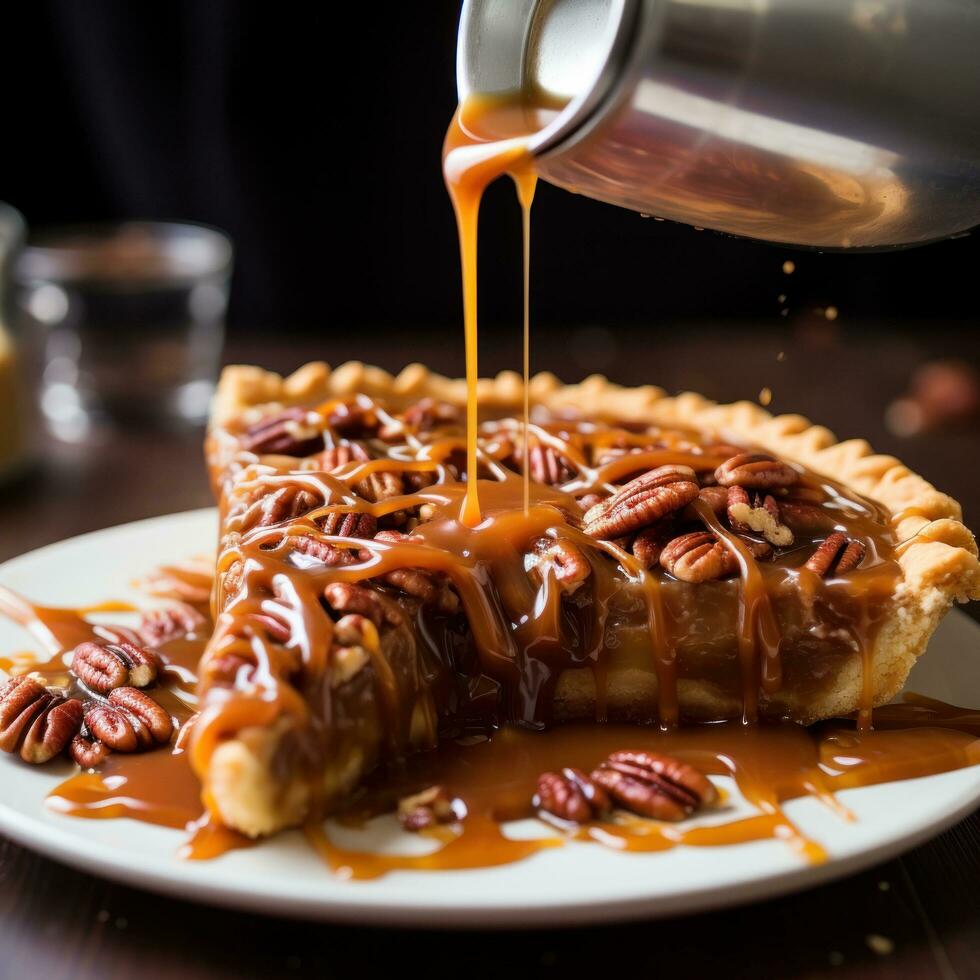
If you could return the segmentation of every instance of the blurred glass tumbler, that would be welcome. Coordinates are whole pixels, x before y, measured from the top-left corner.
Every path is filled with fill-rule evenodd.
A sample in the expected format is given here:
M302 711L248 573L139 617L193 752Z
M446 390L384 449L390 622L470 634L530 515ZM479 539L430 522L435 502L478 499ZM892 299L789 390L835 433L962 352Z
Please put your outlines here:
M21 215L10 206L0 202L0 421L0 481L16 475L30 461L34 440L34 429L31 410L34 377L36 373L36 360L11 327L9 286L10 270L23 241L24 225Z
M230 239L215 229L189 224L135 222L54 229L31 236L16 266L16 295L21 315L45 336L45 360L40 407L54 434L66 439L83 439L96 422L115 421L162 425L200 422L206 416L219 365L232 260Z

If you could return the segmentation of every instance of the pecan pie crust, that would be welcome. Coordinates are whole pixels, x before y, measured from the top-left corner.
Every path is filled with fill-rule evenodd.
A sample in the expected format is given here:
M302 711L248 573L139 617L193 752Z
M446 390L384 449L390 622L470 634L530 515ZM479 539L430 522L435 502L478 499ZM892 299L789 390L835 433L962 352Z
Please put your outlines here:
M303 822L349 790L383 755L431 746L438 737L441 691L400 599L452 616L477 601L454 579L403 528L382 528L430 477L425 466L395 474L349 450L364 425L377 402L391 413L384 425L430 432L452 424L445 407L465 405L466 382L447 379L413 364L397 375L352 361L336 369L312 362L286 378L254 367L227 368L215 399L207 450L214 485L222 500L223 535L215 599L219 626L202 663L202 716L195 726L192 753L210 811L225 823L255 837ZM660 426L711 434L722 462L704 487L678 464L638 478L593 501L582 495L583 516L574 522L616 556L627 546L639 562L669 570L672 584L658 600L682 609L721 610L716 615L737 615L737 581L700 583L726 575L792 541L794 530L816 528L823 540L806 564L813 581L849 572L864 560L863 545L819 524L826 516L803 499L778 496L795 477L792 462L880 506L882 532L894 545L875 584L873 644L864 656L845 656L823 663L817 650L813 671L827 674L817 687L797 682L807 649L788 660L782 676L773 679L765 710L807 723L891 700L951 603L980 597L980 567L973 537L961 522L959 505L891 457L876 455L864 440L837 442L829 431L793 414L774 417L752 402L718 405L690 392L673 398L654 387L622 388L596 376L571 386L543 373L531 379L530 402L553 418L604 420L626 427ZM372 554L382 567L370 589L344 577L343 568L368 557L316 537L293 537L292 552L332 569L330 585L305 592L302 573L249 596L248 569L236 547L242 535L268 528L270 548L320 499L305 499L302 471L331 470L361 466L353 497L350 509L327 513L325 534L372 539ZM581 664L561 670L549 692L548 721L606 717L649 722L663 696L656 671L626 655L604 676ZM276 588L293 589L291 609L326 601L335 619L331 633L305 623L309 645L326 647L330 676L297 690L279 674L271 681L277 699L268 698L269 644L286 644L282 661L310 654L286 642L291 627L276 610ZM535 584L554 577L563 602L573 605L588 574L569 538L547 538L530 548L525 571ZM698 720L735 717L744 709L739 692L682 668L675 692L682 717ZM478 385L481 409L497 416L520 411L524 391L519 375L507 371ZM574 447L536 446L528 467L539 482L562 483L572 475ZM330 403L330 431L356 437L316 452L317 440L296 408ZM778 605L772 651L779 654L780 636L802 599L796 592ZM835 624L844 614L837 608L822 626L832 647ZM300 466L276 456L285 449L314 461ZM690 507L699 529L672 525ZM719 543L744 530L746 551ZM272 463L265 476L256 476L255 460ZM254 500L242 511L250 479L255 485ZM636 648L637 623L622 628ZM390 563L385 550L403 551L402 561ZM609 446L610 460L630 448ZM278 472L292 476L275 487Z

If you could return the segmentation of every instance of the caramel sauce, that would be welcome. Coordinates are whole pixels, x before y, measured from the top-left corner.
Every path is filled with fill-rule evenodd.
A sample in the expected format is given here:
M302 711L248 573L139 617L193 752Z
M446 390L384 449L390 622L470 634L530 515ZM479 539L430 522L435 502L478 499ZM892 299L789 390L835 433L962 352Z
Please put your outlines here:
M477 254L479 209L483 194L491 182L508 173L515 182L523 214L524 260L524 385L528 391L529 359L529 281L530 209L537 179L527 141L558 111L529 105L515 95L496 98L473 98L459 107L448 129L443 148L443 174L455 211L459 235L462 275L467 391L467 473L477 473L476 439L479 419L477 396L478 360ZM480 521L480 504L476 482L471 479L463 503L462 520L468 527L475 527ZM529 408L525 399L525 430ZM525 481L525 505L528 498ZM524 452L525 471L528 457Z

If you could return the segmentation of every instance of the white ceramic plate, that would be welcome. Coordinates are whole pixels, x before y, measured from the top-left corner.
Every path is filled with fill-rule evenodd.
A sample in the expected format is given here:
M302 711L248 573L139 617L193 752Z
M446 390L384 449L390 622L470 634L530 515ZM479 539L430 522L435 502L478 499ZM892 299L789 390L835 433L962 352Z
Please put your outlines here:
M75 819L46 811L43 797L65 774L0 757L0 831L23 845L90 872L173 895L265 912L364 924L407 924L473 927L555 925L682 913L769 897L836 878L904 851L956 822L980 803L980 766L925 778L841 792L841 799L859 818L846 824L814 799L790 801L785 810L805 834L823 844L831 857L823 866L806 866L780 842L764 841L727 847L687 848L652 854L619 854L597 846L577 845L539 852L525 861L499 868L444 872L396 872L375 881L349 882L334 879L297 834L286 834L256 849L232 852L213 862L183 862L175 856L182 834L126 820L94 821ZM37 551L0 565L0 582L45 605L80 605L133 596L129 582L157 565L207 552L216 535L216 514L208 510L157 518L79 537ZM929 653L916 668L909 688L957 704L980 705L980 627L962 613L951 614L933 639ZM29 649L34 642L15 625L0 621L0 652ZM392 827L381 820L371 839L382 840Z

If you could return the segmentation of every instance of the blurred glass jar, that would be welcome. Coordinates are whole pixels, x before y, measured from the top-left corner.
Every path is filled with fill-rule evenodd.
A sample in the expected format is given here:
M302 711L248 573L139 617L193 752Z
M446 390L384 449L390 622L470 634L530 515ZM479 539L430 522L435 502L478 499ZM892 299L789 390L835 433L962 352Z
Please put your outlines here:
M232 261L232 242L218 230L191 224L135 222L122 224L69 227L32 234L15 265L15 294L20 317L28 327L44 336L45 358L39 405L54 435L70 440L83 440L95 425L108 421L152 425L197 424L206 417L219 366Z
M6 480L15 475L31 460L36 434L34 399L39 371L37 352L13 328L17 319L12 314L11 289L11 269L24 240L25 226L21 214L10 206L0 202L0 421L0 480Z

